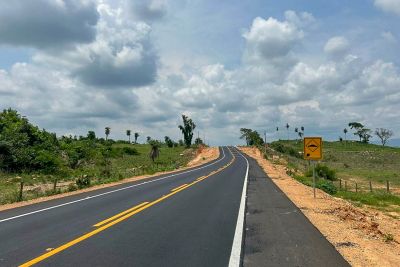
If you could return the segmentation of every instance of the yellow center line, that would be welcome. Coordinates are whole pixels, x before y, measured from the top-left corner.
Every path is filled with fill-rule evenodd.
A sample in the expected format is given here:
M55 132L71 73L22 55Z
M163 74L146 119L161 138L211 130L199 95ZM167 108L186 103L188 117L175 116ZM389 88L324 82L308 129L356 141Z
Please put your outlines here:
M122 212L115 215L98 223L92 226L97 227L98 227L103 225L109 222L126 214L143 206L149 203L150 202L144 202L140 204Z
M206 176L200 177L192 183L188 184L184 187L178 188L174 191L155 200L149 203L147 202L141 204L126 211L116 215L95 225L102 225L107 220L111 222L100 227L71 241L62 245L27 262L18 266L23 267L28 267L38 263L52 256L61 252L66 249L91 237L103 231L112 226L121 222L146 209L180 192L211 176L221 171L211 172L210 174ZM235 158L232 153L233 159L227 166L226 164L223 169L231 165ZM134 210L132 212L128 213L130 210ZM111 221L112 219L116 220Z
M184 184L182 185L177 187L171 190L172 192L177 190L188 185L189 184Z

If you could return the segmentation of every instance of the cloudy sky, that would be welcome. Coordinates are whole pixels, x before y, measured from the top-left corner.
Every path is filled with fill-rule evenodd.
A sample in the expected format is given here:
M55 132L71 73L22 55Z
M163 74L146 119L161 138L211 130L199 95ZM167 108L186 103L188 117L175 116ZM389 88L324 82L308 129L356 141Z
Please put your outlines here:
M358 121L370 128L384 127L394 130L396 139L400 137L400 26L400 0L346 0L328 1L306 0L103 0L15 0L2 2L0 10L0 109L12 107L41 127L59 134L86 134L89 129L103 137L105 125L111 127L111 138L125 138L125 129L141 133L141 142L148 136L162 139L166 134L175 139L182 138L178 128L181 114L187 114L195 121L202 136L212 145L238 144L239 128L245 127L267 132L268 140L287 137L283 126L289 122L292 139L295 127L305 126L306 135L322 135L325 139L337 140L349 121Z

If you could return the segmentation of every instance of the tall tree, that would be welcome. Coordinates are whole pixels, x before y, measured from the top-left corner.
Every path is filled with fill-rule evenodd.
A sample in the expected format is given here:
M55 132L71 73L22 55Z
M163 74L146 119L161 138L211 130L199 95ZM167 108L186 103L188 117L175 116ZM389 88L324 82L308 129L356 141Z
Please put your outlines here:
M131 130L126 130L126 134L128 137L129 143L131 143L130 139L131 135Z
M344 128L343 132L345 135L345 141L347 141L347 132L348 132L347 128Z
M137 140L139 136L140 136L138 132L136 132L134 133L135 143L137 143Z
M105 130L106 140L108 140L108 137L110 133L111 129L110 127L105 127Z
M193 135L193 131L196 127L195 123L189 118L185 115L183 113L182 117L183 121L183 125L180 125L178 126L184 136L184 141L187 148L188 148L191 146Z
M151 139L152 140L150 136L148 136L146 137L147 143L150 143Z
M377 138L380 138L382 145L383 146L385 146L386 142L393 136L393 132L391 130L383 128L377 128L375 132L375 135L379 137Z
M240 139L245 139L248 146L257 145L261 145L265 143L257 131L253 131L252 129L242 128L240 129L241 135Z

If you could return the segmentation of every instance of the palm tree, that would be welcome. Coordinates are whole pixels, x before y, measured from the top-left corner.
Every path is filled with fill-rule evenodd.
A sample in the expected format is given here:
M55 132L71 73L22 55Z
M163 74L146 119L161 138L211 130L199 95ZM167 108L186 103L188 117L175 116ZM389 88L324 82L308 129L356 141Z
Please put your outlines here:
M131 130L126 130L126 133L129 139L129 143L132 143L130 142Z
M278 138L279 140L279 133L278 135L279 127L276 127L276 130Z
M147 136L146 139L148 143L152 140L150 136Z
M301 130L303 134L304 137L304 126L301 126Z
M298 134L300 138L301 140L302 138L304 134L304 133L299 131Z
M347 141L347 132L348 132L347 128L344 128L343 133L344 131L345 137L345 141Z
M134 133L135 143L137 143L137 140L139 136L139 133L137 132Z
M290 127L288 123L287 122L286 126L288 134L288 141L290 138L289 129Z
M108 140L108 136L110 133L111 128L109 127L105 127L105 130L106 140Z
M295 127L295 133L298 133L298 127Z

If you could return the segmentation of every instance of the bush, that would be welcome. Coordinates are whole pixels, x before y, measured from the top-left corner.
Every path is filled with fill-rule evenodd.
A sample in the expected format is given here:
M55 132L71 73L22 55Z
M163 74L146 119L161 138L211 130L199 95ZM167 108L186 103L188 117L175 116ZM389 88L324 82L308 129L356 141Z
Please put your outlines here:
M337 193L337 188L331 181L325 180L319 180L316 185L316 187L331 195L333 195Z
M319 177L327 179L331 181L333 181L337 180L336 175L336 171L332 169L325 165L317 164L315 167L316 176ZM311 168L307 170L305 174L308 177L312 177L313 173L313 172L312 168Z
M81 189L87 187L91 186L90 185L90 177L86 176L81 176L83 177L79 177L76 181L76 184L80 190Z
M137 155L139 154L137 150L135 148L129 147L123 147L123 153L129 155Z
M301 156L297 150L290 146L286 146L280 143L275 143L275 142L271 144L271 147L278 152L292 156L297 158L301 158Z
M77 187L72 183L68 185L67 191L70 192L78 190L77 189Z

